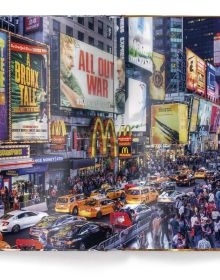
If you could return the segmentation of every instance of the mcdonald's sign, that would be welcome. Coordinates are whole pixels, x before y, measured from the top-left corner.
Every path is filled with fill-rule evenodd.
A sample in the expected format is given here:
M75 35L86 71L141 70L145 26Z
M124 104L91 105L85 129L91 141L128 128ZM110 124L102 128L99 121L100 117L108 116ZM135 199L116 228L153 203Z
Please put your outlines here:
M130 126L131 125L127 125L125 126L121 126L119 130L118 135L119 137L124 136L130 136L131 138L132 134L132 130Z
M66 139L66 134L67 134L66 130L66 126L64 120L54 120L56 121L52 121L51 126L51 136L52 144L56 144L57 145L52 145L51 149L54 150L63 150L65 149Z
M93 121L92 130L91 136L89 153L91 158L94 158L96 155L97 134L98 133L99 133L100 153L103 156L107 156L107 149L108 143L110 143L111 151L111 155L112 157L116 157L118 156L117 145L117 141L116 136L114 123L112 119L105 119L103 122L100 117L96 117Z
M122 158L127 158L132 157L131 148L131 146L119 146L119 157Z

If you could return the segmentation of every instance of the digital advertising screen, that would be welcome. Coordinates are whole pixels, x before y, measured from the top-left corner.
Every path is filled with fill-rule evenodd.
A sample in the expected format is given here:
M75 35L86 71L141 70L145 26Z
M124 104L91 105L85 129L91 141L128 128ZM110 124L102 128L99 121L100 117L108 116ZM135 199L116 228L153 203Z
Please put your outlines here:
M194 98L192 108L190 122L190 132L194 132L197 131L197 124L198 114L199 104L199 100Z
M210 128L211 114L212 109L212 105L211 103L206 101L202 99L200 99L199 109L198 116L198 126L200 131L208 132Z

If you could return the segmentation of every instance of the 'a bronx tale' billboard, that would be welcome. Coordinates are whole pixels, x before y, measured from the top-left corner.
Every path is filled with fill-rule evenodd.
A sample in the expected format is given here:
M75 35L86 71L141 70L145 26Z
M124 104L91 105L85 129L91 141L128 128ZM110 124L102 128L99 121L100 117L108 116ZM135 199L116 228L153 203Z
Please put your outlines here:
M39 43L16 36L11 36L11 43L10 47L11 53L11 136L11 140L21 142L45 142L49 140L49 108L48 61L48 50L47 46Z

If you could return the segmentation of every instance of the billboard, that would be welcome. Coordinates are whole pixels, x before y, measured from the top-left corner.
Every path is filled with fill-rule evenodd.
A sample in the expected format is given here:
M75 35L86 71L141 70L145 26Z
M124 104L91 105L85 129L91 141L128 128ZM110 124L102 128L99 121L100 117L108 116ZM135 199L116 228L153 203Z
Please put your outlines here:
M128 135L129 136L119 136L118 139L118 143L119 151L118 156L121 158L127 158L132 157L132 136Z
M51 146L51 150L65 150L66 148L66 134L67 136L66 126L64 120L55 120L51 122L51 140L52 144Z
M151 77L150 78L150 96L152 100L164 100L165 98L165 56L161 54L154 52L153 53L153 73Z
M197 124L198 114L199 104L199 100L194 98L192 108L190 122L190 127L189 131L192 132L198 131L197 130Z
M217 133L218 131L218 130L220 123L220 108L217 106L213 105L212 108L211 115L210 128L210 132L212 132Z
M151 72L152 72L153 68L152 60L153 44L153 30L152 17L131 17L128 22L129 34L129 62L133 64Z
M8 39L8 35L4 32L0 32L0 141L8 140L8 89Z
M43 19L39 16L28 16L24 17L24 34L27 34L38 31L42 31Z
M70 107L75 108L110 112L114 111L113 97L114 63L114 59L113 55L105 52L83 42L79 41L72 37L61 33L60 36L60 103L61 107Z
M28 145L18 145L20 146L12 145L8 145L4 146L1 146L0 149L0 157L1 161L3 159L7 160L12 159L18 159L29 158L30 156L30 146Z
M199 94L204 95L206 94L206 63L194 53L189 49L186 49L186 86L188 90L194 91Z
M136 80L129 78L128 81L128 97L125 104L124 125L130 125L132 131L143 132L147 131L146 130L146 84L137 80Z
M158 105L152 105L151 110L151 136L152 144L187 144L188 140L188 109L187 105L183 104L162 104Z
M214 65L213 67L210 63L207 63L207 96L210 100L214 101L216 100L215 91L215 77L216 73Z
M214 65L216 66L220 66L220 33L217 33L214 37Z
M199 109L198 116L198 125L200 133L201 134L208 132L210 127L211 115L212 107L211 103L204 100L200 99Z
M124 59L114 57L114 98L115 108L114 112L118 114L124 114L125 110L125 100L126 96L125 89L125 64Z
M48 50L47 46L24 38L12 35L11 38L11 43L10 47L11 53L11 59L10 63L11 69L10 73L11 75L11 90L10 94L11 112L11 132L10 137L12 141L25 142L30 142L34 143L39 142L45 142L49 140L49 87Z

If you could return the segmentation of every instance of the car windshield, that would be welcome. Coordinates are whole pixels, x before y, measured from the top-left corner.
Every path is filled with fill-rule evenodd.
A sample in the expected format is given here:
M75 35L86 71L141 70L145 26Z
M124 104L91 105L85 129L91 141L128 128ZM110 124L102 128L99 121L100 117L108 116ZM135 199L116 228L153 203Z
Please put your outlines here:
M57 203L61 203L64 204L68 203L68 199L66 198L60 197L59 199L58 197Z
M90 201L88 201L84 204L87 206L95 206L96 205L96 201L94 200Z
M4 218L4 220L8 220L13 217L13 215L7 214L6 214L1 217L2 221Z
M69 236L73 236L74 235L79 231L79 227L75 226L73 227L72 225L68 225L64 227L58 232L58 234L57 235L61 237Z
M139 195L140 194L140 190L128 190L128 194L131 195Z
M46 216L48 217L43 217L41 220L36 226L40 227L44 227L52 225L57 219L57 217L53 216Z

